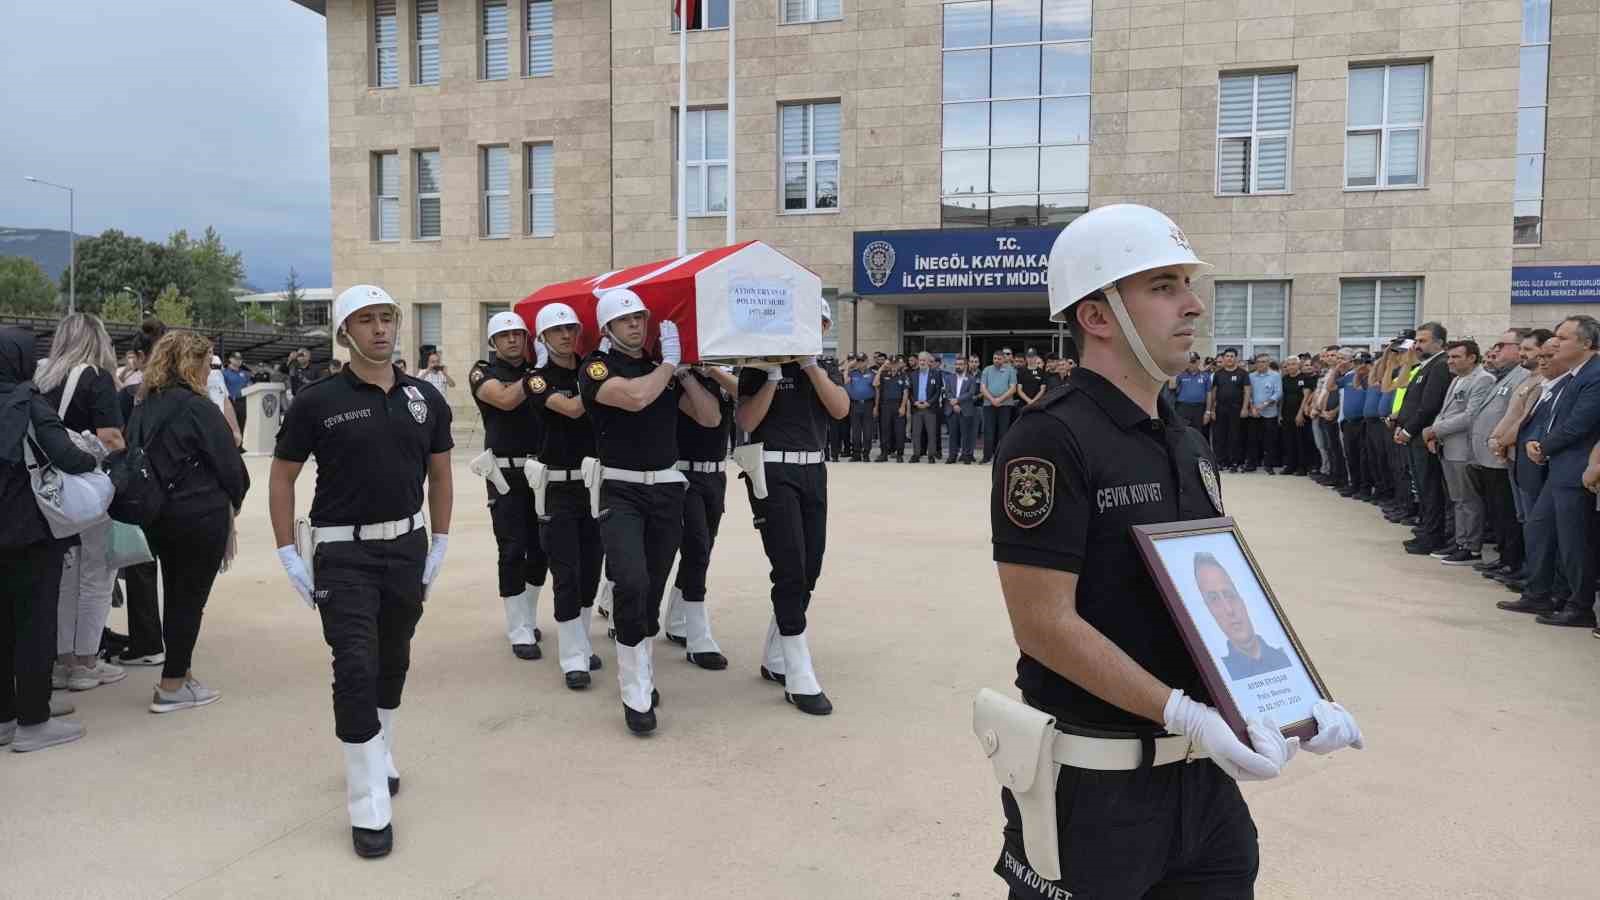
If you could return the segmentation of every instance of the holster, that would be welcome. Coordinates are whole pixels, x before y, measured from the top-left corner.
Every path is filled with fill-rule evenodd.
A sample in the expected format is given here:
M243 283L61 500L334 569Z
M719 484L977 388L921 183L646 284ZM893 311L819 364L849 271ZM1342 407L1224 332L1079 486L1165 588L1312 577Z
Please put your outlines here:
M591 516L598 522L602 517L602 512L600 508L600 498L603 481L603 466L597 458L591 457L585 457L582 461L580 466L583 482L589 493Z
M489 481L501 495L508 494L511 489L499 467L492 449L487 449L469 461L469 471Z
M1056 731L1054 717L985 687L979 691L974 702L973 728L1000 784L1011 791L1023 821L1024 848L1030 866L1043 878L1055 882L1061 878L1056 810L1056 782L1059 766L1052 760Z
M549 469L546 465L536 459L528 459L524 465L524 471L525 477L534 498L536 514L540 522L548 522L549 518L546 513L545 498Z
M315 546L312 526L309 517L300 517L295 520L294 527L294 543L296 551L304 562L314 583L315 578L314 563Z
M751 484L753 494L756 499L767 499L768 493L764 470L764 443L753 443L735 447L732 454L734 462L742 471Z

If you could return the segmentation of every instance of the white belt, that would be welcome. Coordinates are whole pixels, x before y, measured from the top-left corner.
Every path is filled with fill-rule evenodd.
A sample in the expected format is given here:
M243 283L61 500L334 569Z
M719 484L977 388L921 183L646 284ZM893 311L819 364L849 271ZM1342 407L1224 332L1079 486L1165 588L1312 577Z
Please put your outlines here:
M1109 771L1135 770L1140 767L1142 752L1142 741L1135 739L1117 739L1097 738L1056 732L1052 748L1052 760L1061 765L1086 770ZM1206 758L1207 754L1202 750L1193 747L1189 739L1180 735L1154 738L1155 751L1152 766L1161 766L1179 762L1190 762Z
M582 481L582 475L581 470L550 470L547 472L546 483L577 482Z
M726 471L727 465L726 461L708 462L699 461L679 460L676 464L676 468L680 471L690 471L702 473L721 473Z
M525 463L528 461L529 457L502 457L496 456L495 461L498 467L504 469L513 469L521 470Z
M824 455L822 451L780 451L768 450L763 452L762 457L764 462L803 464L821 464L824 460Z
M393 521L355 526L337 526L313 527L312 534L313 544L333 542L362 541L387 541L401 537L426 526L421 510L411 516Z
M603 468L603 479L646 485L651 485L659 483L682 483L686 481L683 475L675 468L647 471L616 469L607 466Z

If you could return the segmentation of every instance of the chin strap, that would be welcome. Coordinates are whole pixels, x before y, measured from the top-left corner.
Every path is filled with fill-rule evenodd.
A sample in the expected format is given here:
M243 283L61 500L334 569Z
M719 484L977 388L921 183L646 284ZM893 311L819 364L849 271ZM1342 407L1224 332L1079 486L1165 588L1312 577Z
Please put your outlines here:
M1164 383L1172 376L1159 366L1150 354L1139 332L1135 326L1116 287L1112 285L1105 288L1103 292L1114 315L1134 355L1148 375L1157 382Z
M391 360L381 359L376 359L369 357L360 350L358 345L345 334L345 346L356 356L360 358L367 363L374 366L381 365L392 362Z
M601 328L603 336L608 337L614 346L628 353L639 352L643 346L643 341L637 346L630 347L617 336L607 325Z

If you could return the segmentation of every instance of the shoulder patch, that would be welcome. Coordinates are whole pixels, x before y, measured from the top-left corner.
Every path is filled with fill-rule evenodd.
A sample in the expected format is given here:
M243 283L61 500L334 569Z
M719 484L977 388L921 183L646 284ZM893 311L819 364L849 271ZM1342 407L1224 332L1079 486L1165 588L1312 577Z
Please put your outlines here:
M546 381L542 375L534 374L527 379L527 387L529 392L535 394L546 392L548 386Z
M480 384L485 378L485 367L481 362L473 368L469 376L469 380L471 384L476 385Z
M1004 506L1008 519L1019 528L1030 529L1042 524L1052 512L1056 488L1055 465L1050 461L1035 457L1018 457L1007 462L1004 471Z
M586 374L591 380L598 381L603 380L609 376L609 370L604 361L597 359L590 362L586 368Z

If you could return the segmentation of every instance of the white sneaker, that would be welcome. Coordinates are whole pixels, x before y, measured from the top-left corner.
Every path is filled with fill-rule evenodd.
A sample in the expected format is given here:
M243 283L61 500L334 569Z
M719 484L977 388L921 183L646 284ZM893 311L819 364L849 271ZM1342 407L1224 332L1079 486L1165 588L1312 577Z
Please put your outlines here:
M52 695L49 704L49 714L53 718L75 714L76 709L74 704L67 700Z
M60 662L53 663L51 681L52 690L64 690L68 688L68 667Z
M152 713L164 713L205 706L220 699L220 693L191 678L187 680L178 690L170 693L164 691L157 685L150 708Z
M85 732L84 726L76 721L61 719L50 719L38 725L18 727L11 745L12 751L22 753L31 752L75 741L81 739Z
M67 688L72 691L86 691L105 684L110 684L123 680L127 674L125 669L97 659L93 667L73 666L68 671Z

